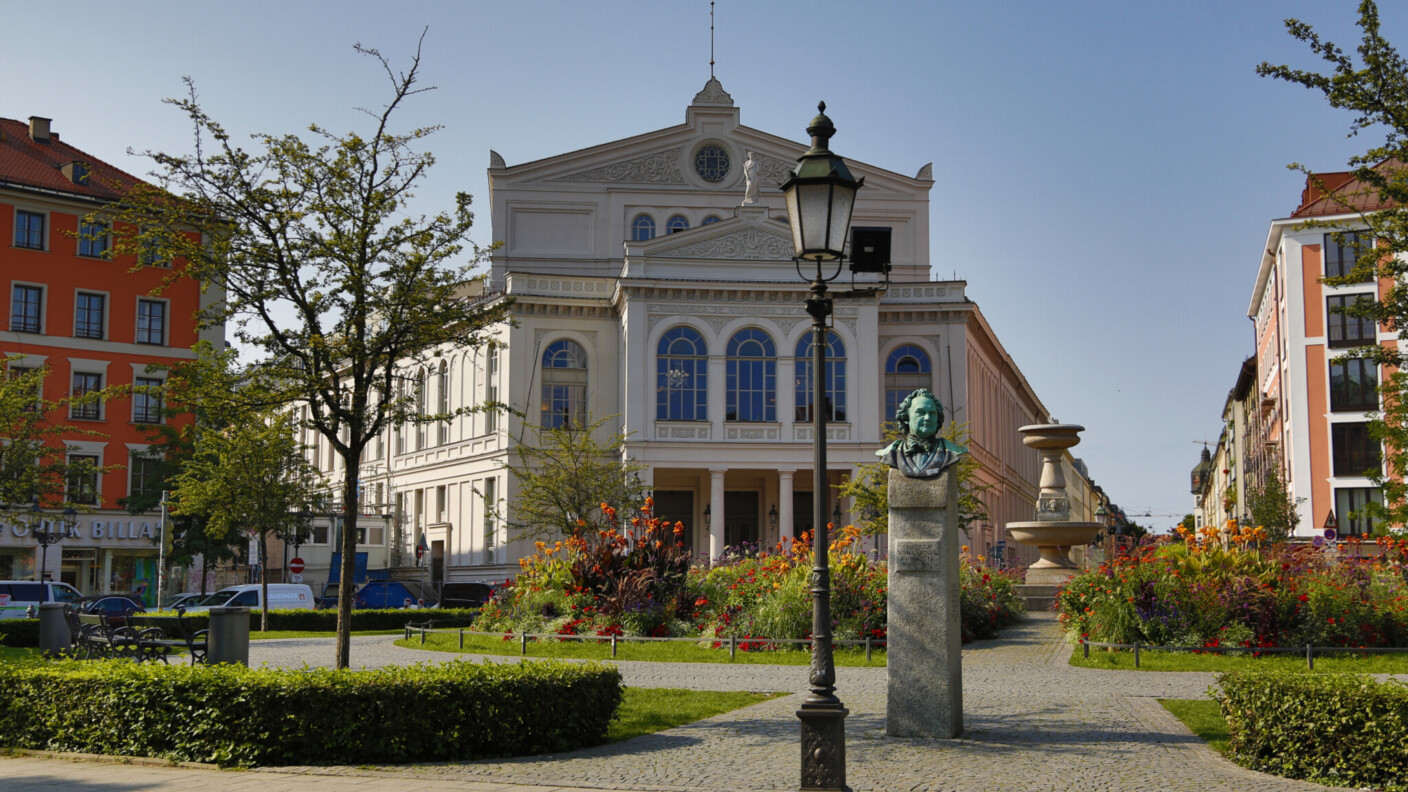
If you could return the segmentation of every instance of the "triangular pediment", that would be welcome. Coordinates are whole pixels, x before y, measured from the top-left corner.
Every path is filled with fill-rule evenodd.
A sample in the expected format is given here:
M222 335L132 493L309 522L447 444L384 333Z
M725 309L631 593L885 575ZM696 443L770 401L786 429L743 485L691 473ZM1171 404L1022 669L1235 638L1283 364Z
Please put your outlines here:
M750 261L786 261L792 258L794 249L788 226L767 217L767 210L761 207L739 207L737 217L645 242L632 252L650 259L696 259Z

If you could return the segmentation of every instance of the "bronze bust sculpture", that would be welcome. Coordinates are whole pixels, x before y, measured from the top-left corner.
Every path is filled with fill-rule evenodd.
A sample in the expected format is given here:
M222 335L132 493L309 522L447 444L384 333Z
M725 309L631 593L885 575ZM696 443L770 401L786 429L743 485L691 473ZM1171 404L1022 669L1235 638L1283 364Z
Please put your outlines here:
M935 479L967 453L967 449L936 435L944 422L941 402L927 389L921 388L910 393L900 404L895 414L895 420L903 436L876 453L887 464L909 478Z

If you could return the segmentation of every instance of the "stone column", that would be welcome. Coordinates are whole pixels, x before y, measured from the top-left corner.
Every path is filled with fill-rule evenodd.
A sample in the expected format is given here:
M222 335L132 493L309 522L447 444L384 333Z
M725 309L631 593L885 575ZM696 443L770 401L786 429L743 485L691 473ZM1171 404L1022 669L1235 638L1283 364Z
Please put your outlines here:
M727 471L723 469L710 469L711 483L710 496L709 551L711 560L717 558L722 555L724 548L724 540L725 476Z
M778 507L779 519L779 541L794 538L793 489L795 470L778 470L779 483Z
M955 738L963 731L959 555L961 536L957 506L957 479L951 468L934 480L909 479L894 469L889 474L888 599L888 694L886 735L900 737Z

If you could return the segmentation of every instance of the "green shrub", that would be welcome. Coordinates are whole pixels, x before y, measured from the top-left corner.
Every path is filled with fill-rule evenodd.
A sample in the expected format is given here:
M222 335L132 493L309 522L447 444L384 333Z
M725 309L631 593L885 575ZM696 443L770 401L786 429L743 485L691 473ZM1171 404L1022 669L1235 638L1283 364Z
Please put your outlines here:
M1219 675L1215 695L1227 723L1232 758L1250 768L1289 777L1347 786L1408 790L1408 687L1396 681L1380 684L1367 675L1334 674L1318 675L1290 672L1242 671Z
M621 676L615 668L595 663L527 662L516 665L456 663L359 671L312 669L292 671L245 668L241 666L170 666L119 661L95 662L60 661L55 663L0 666L0 734L11 747L150 757L231 765L339 764L454 760L565 751L605 742L608 725L622 698Z
M39 619L0 619L0 645L15 648L34 648L39 646Z

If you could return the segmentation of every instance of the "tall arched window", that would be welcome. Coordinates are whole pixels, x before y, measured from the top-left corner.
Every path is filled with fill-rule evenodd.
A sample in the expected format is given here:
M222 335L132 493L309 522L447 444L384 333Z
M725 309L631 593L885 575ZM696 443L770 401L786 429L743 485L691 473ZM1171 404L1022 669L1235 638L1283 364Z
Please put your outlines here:
M776 352L771 338L761 330L750 328L739 331L727 342L726 389L727 394L726 421L769 422L776 420Z
M823 409L827 422L846 422L846 364L844 344L834 331L828 331L827 356L825 368L826 395ZM796 358L795 372L796 420L802 422L813 420L813 358L814 350L813 335L810 331L800 339L795 350Z
M905 344L892 351L887 358L885 366L885 392L883 421L894 421L897 407L909 393L918 388L932 388L932 380L930 360L926 352L917 346L910 344Z
M437 398L437 415L448 416L450 412L450 400L449 396L450 384L449 366L447 361L441 361L438 373L436 390ZM438 423L438 444L444 445L450 441L450 419L446 416Z
M632 241L646 241L652 239L655 235L656 226L652 217L646 214L641 214L636 216L632 223L632 228L631 237Z
M698 421L707 420L707 348L701 335L695 329L685 326L670 328L661 338L657 350L657 420Z
M581 346L571 340L563 339L549 345L544 352L542 360L542 426L546 428L557 428L565 426L584 426L586 421L587 362L585 353Z
M689 223L687 219L681 215L673 215L666 223L667 234L671 234L689 229Z
M491 345L486 353L485 374L485 401L490 405L488 410L485 414L485 433L496 433L499 425L499 411L497 407L499 392L498 385L499 351L497 346Z
M427 408L428 392L428 372L422 367L418 372L415 388L415 398L416 414L418 418L423 418L428 415ZM426 424L422 422L416 422L417 450L427 447Z

